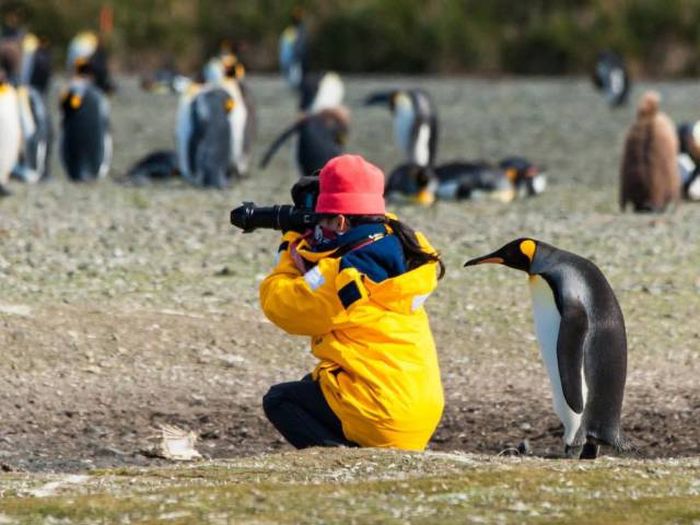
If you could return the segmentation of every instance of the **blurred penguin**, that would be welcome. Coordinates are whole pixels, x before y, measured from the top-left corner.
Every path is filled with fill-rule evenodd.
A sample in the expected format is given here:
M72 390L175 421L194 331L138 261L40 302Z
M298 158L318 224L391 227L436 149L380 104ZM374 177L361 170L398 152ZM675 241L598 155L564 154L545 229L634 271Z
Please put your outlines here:
M396 90L374 93L366 98L365 105L385 105L391 110L394 120L394 134L397 146L404 154L406 162L412 163L421 166L430 166L435 162L438 139L438 121L437 112L431 97L422 89L409 89L407 90Z
M340 76L334 72L324 72L306 74L301 83L299 109L304 112L315 113L326 109L338 107L342 105L344 98L345 91L344 84Z
M621 56L613 51L607 50L598 53L593 74L593 81L596 88L602 92L611 107L618 107L624 105L627 100L631 83L624 61Z
M230 166L234 175L241 177L248 175L257 126L256 119L256 110L253 95L245 80L245 68L232 51L225 49L220 56L210 60L205 67L204 74L205 81L209 84L223 88L230 96L233 102L232 108L229 113L231 128L231 155Z
M92 62L86 59L77 59L75 75L61 97L62 129L60 149L62 163L70 179L77 182L84 182L104 178L108 173L112 157L112 139L110 131L110 109L108 100L102 91L95 86L92 71Z
M679 143L678 164L682 187L682 194L687 200L696 201L700 200L700 122L694 122L692 123L682 123L677 128Z
M297 90L301 88L302 82L308 72L308 55L307 34L303 18L304 14L303 10L300 6L296 6L292 12L290 25L282 32L279 42L279 61L281 72L288 84L291 88Z
M349 110L342 106L330 108L324 109L316 113L305 114L282 132L273 142L265 153L261 162L261 168L265 168L276 152L286 140L293 136L297 135L297 142L295 154L300 176L313 176L325 165L328 160L344 153L344 145L348 135L350 116Z
M180 175L178 165L178 159L176 151L166 150L157 150L146 155L130 167L126 175L126 182L140 186L149 184L154 181L163 181L170 180Z
M681 184L678 168L677 155L680 148L676 130L670 118L659 110L660 95L653 91L647 91L642 95L638 107L636 120L629 130L626 138L621 166L621 182L620 205L623 212L629 202L636 212L663 212L669 204L677 202L680 196Z
M236 103L226 89L216 86L192 84L181 98L178 109L176 128L177 155L179 171L184 178L194 185L218 188L226 188L230 182L232 150L232 130L230 114Z
M19 79L19 83L26 86L30 86L37 91L43 97L47 97L50 82L51 72L51 53L48 41L28 32L23 38L22 43L22 54L21 69Z
M22 136L20 121L18 97L15 89L9 81L4 69L0 68L0 197L10 195L8 184L10 175L19 158Z
M497 166L481 161L475 162L455 161L432 167L421 166L410 163L400 165L391 172L388 178L385 193L389 200L426 205L432 204L436 200L470 200L487 199L507 203L517 198L531 197L541 194L546 189L546 176L542 169L523 157L512 156L501 160Z
M84 31L77 34L70 42L68 47L66 69L70 72L75 71L77 63L88 64L94 79L94 84L104 92L110 94L115 91L116 85L109 70L108 57L107 51L104 44L96 33L89 31Z
M50 176L49 163L53 134L49 112L46 106L45 100L38 90L29 85L22 85L17 88L17 95L23 142L20 159L18 163L13 170L13 176L27 183L34 183L46 179Z

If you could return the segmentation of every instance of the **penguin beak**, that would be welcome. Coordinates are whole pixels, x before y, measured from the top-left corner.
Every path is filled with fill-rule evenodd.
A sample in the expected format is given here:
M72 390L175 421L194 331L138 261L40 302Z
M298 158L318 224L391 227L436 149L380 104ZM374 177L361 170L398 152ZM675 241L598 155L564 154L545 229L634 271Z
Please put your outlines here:
M471 266L488 263L497 264L503 264L505 259L492 253L485 256L475 258L468 261L464 263L463 267Z

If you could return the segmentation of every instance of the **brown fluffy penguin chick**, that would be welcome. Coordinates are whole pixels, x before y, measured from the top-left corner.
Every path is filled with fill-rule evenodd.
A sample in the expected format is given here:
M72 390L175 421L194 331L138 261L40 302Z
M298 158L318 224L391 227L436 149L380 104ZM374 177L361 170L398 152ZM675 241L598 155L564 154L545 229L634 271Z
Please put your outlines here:
M681 182L677 164L678 140L675 128L669 117L659 110L660 95L656 92L647 90L642 96L639 103L636 120L628 132L626 139L621 167L621 187L620 204L623 212L628 203L632 203L635 211L640 212L644 211L661 212L672 202L676 202L680 197Z

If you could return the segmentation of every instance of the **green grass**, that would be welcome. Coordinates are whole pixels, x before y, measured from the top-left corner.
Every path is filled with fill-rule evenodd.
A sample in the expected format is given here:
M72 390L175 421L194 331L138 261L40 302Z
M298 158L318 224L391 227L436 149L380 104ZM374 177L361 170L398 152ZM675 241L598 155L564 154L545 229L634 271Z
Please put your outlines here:
M700 519L700 461L696 458L681 460L639 460L606 458L591 462L430 453L422 454L375 450L313 450L258 456L228 461L148 469L130 468L93 471L85 483L61 485L51 497L33 497L30 492L47 482L60 481L61 476L15 474L0 481L0 517L23 523L34 523L51 518L71 523L195 523L199 522L292 523L603 523L614 524L693 523Z

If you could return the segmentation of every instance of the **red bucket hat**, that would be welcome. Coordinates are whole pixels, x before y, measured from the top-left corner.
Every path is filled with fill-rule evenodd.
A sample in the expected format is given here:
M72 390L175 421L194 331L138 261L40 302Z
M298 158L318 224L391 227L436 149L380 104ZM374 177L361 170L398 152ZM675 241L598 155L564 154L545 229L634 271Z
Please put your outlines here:
M320 192L315 209L316 213L358 215L385 215L384 188L385 179L383 173L379 168L365 160L361 156L347 154L335 157L326 163L320 172L319 177Z

